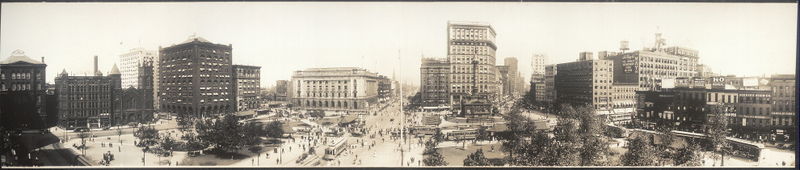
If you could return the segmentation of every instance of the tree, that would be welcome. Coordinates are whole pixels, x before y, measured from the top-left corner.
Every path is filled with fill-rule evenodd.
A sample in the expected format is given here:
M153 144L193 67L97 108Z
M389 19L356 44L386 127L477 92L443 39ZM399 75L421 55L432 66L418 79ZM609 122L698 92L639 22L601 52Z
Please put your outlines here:
M609 148L603 135L605 132L605 120L595 115L593 110L588 104L574 109L577 111L577 115L580 122L579 130L580 134L580 166L598 166L603 165L606 163L604 158L608 153Z
M425 155L434 154L432 153L437 152L437 148L436 148L438 144L436 140L434 139L430 139L426 142L425 143L425 148L423 154Z
M85 139L91 137L91 134L87 132L81 132L79 133L78 134L78 138L82 139L81 140L81 144L80 148L83 153L81 153L85 155L86 143Z
M579 131L580 130L577 124L577 121L573 119L559 119L557 125L554 129L554 135L552 145L545 148L549 149L553 149L553 151L549 151L549 153L554 153L553 157L555 162L545 162L545 165L556 166L575 166L579 165L581 160L580 155L581 137Z
M279 121L271 121L264 129L264 130L268 137L278 138L282 137L285 132L283 130L283 123Z
M185 132L189 130L193 126L194 122L187 116L189 115L179 114L178 118L177 119L177 124L181 132Z
M448 165L448 162L445 161L443 157L438 151L438 148L437 151L433 152L434 153L429 154L423 159L423 163L427 166L444 166Z
M206 120L205 123L200 124L196 124L195 128L198 134L198 138L203 142L207 143L211 146L213 146L215 150L219 151L232 152L237 150L244 146L244 133L242 133L242 125L234 115L228 114L223 117L223 118L215 120Z
M204 149L208 147L208 144L202 142L192 133L188 133L184 135L184 140L185 138L186 142L184 145L184 148L188 151L193 151L200 150Z
M169 151L171 151L176 148L176 147L178 143L173 138L168 135L164 135L161 140L160 145L161 149Z
M463 160L464 166L490 166L491 164L487 158L485 156L482 150L483 149L478 149L476 152L469 155Z
M255 145L259 143L261 138L259 137L266 136L265 131L263 127L262 126L255 123L247 123L243 126L244 140L244 144L249 145Z
M158 143L158 140L160 137L157 130L154 128L150 126L141 126L133 135L139 139L139 143L136 144L140 147L151 146L152 146Z
M700 152L700 146L696 144L689 144L689 146L683 148L678 150L674 158L675 165L680 166L701 166L702 164L702 156Z
M650 144L649 138L641 137L637 137L629 141L628 150L626 153L622 155L621 159L622 164L626 166L653 166L658 165L656 161L658 158L655 152L655 150Z
M732 109L723 105L712 105L707 108L708 121L706 125L706 135L708 140L709 140L713 150L721 155L718 158L722 159L720 166L724 166L724 158L727 147L728 149L727 137L729 132L728 129L728 123L727 116L725 116L725 113Z
M440 129L437 128L432 138L436 144L440 143L440 142L444 141L444 136Z

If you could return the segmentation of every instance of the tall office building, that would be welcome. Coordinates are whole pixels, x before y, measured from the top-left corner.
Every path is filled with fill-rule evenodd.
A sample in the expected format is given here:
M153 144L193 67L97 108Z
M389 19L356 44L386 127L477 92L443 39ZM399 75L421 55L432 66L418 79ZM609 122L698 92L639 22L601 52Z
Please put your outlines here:
M557 73L555 76L555 88L559 103L567 103L575 105L582 105L587 104L598 110L606 110L611 108L613 69L612 61L604 60L582 60L580 61L558 64L557 67Z
M670 47L662 48L664 40L657 34L657 40L655 48L623 53L615 56L613 56L607 58L614 61L614 82L631 83L638 83L640 91L655 90L660 90L662 81L666 79L674 79L680 77L693 77L697 76L698 55L698 51L682 47Z
M547 56L543 54L533 54L532 57L532 61L531 65L532 71L532 75L534 75L534 77L539 76L543 76L545 73L546 66Z
M300 71L295 71L291 79L289 88L291 101L294 106L299 109L310 110L317 110L334 111L350 113L367 113L378 100L378 84L379 78L378 74L360 68L350 67L335 67L333 68L312 68Z
M557 102L570 104L576 106L587 105L592 108L595 114L603 116L610 122L615 123L624 123L629 122L636 112L635 107L635 92L637 84L614 83L614 70L613 61L607 60L594 60L585 53L581 53L579 61L559 64L555 68L557 73L554 77L554 84Z
M553 103L555 102L557 97L555 89L555 77L557 74L557 65L553 64L551 65L547 65L545 68L544 77L544 81L543 94L539 94L538 91L535 95L537 101L541 101L547 103ZM531 82L536 82L535 80Z
M503 94L508 95L521 95L524 90L523 90L525 82L521 81L520 80L519 68L517 64L517 57L507 57L503 60L504 66L508 68L505 82L509 85L503 84ZM499 68L497 72L500 72Z
M446 60L433 58L422 58L421 61L420 74L421 72L420 81L420 91L422 106L429 107L449 107L449 91L450 87L448 83L450 71L450 65Z
M546 79L546 65L545 67L546 60L546 56L543 54L533 54L531 59L532 59L531 65L532 69L532 73L530 79L530 89L529 93L533 96L534 100L538 102L552 102L552 98L548 99L546 95L547 91L547 86L545 81Z
M59 119L56 117L48 117L48 112L53 112L47 110L46 89L46 65L42 56L42 61L34 60L25 55L24 51L15 49L9 57L4 60L0 61L0 115L2 119L2 127L9 129L44 129L52 126L50 122Z
M150 50L146 50L143 48L135 48L124 54L120 55L119 65L120 71L122 75L122 88L139 88L139 68L146 62L152 63L156 54L155 51Z
M500 87L502 92L502 95L507 96L512 95L513 89L513 80L510 79L510 71L509 66L501 65L495 67L497 68L499 74L499 78L501 83Z
M475 86L475 95L485 96L492 99L501 95L498 73L495 56L497 48L495 41L496 34L491 25L483 23L469 22L448 22L448 26L447 30L448 36L448 61L450 65L449 89L450 101L451 105L456 104L466 96L473 95L473 86ZM477 66L477 73L473 74L473 66ZM476 81L473 85L473 76L477 76Z
M215 44L203 38L193 36L179 44L159 49L159 85L160 111L199 117L233 112L236 110L235 91L232 66L232 45Z
M260 88L260 66L233 65L234 75L233 77L235 85L235 91L236 105L237 111L241 111L257 109L260 107L260 100L258 99L258 95Z
M524 88L524 82L519 80L520 74L518 65L518 61L516 57L508 57L504 59L504 65L509 68L508 69L507 81L509 82L508 89L502 89L509 95L521 95L522 91L521 89Z
M158 77L158 56L157 51L144 49L145 48L134 48L129 50L129 52L120 55L119 66L122 79L122 89L133 88L140 89L143 85L152 88L147 91L152 91L153 101L153 108L158 108ZM140 80L143 72L152 72L151 78L153 82L141 83ZM144 68L152 68L152 70L140 70Z
M275 101L288 101L288 87L289 85L288 80L277 80L276 83L275 93L273 97Z

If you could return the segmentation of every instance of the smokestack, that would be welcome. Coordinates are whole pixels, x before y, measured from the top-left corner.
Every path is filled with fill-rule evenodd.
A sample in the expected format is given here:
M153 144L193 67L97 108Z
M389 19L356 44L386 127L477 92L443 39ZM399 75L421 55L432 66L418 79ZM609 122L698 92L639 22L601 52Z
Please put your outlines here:
M98 70L98 57L96 54L94 57L94 67L93 74L97 74Z

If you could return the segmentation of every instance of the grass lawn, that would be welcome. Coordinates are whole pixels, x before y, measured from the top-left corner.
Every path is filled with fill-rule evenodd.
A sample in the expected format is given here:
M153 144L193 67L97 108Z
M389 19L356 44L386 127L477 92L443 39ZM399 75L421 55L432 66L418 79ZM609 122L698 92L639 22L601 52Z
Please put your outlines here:
M501 143L481 145L471 145L468 141L466 151L460 145L456 147L447 147L439 148L439 152L441 153L444 158L444 160L448 162L448 166L463 166L463 161L468 155L473 153L477 151L477 149L483 149L484 155L489 159L493 159L497 158L501 159L505 157L505 154L501 150ZM494 146L494 152L490 152L491 150L491 146Z

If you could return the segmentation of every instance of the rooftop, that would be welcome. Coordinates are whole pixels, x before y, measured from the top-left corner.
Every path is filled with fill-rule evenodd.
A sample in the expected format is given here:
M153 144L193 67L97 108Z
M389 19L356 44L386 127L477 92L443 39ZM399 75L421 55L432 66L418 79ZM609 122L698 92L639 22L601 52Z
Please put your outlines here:
M40 61L34 60L30 58L24 54L24 51L20 50L16 50L12 52L11 56L4 60L0 61L0 64L10 64L14 63L23 62L31 64L45 64Z

